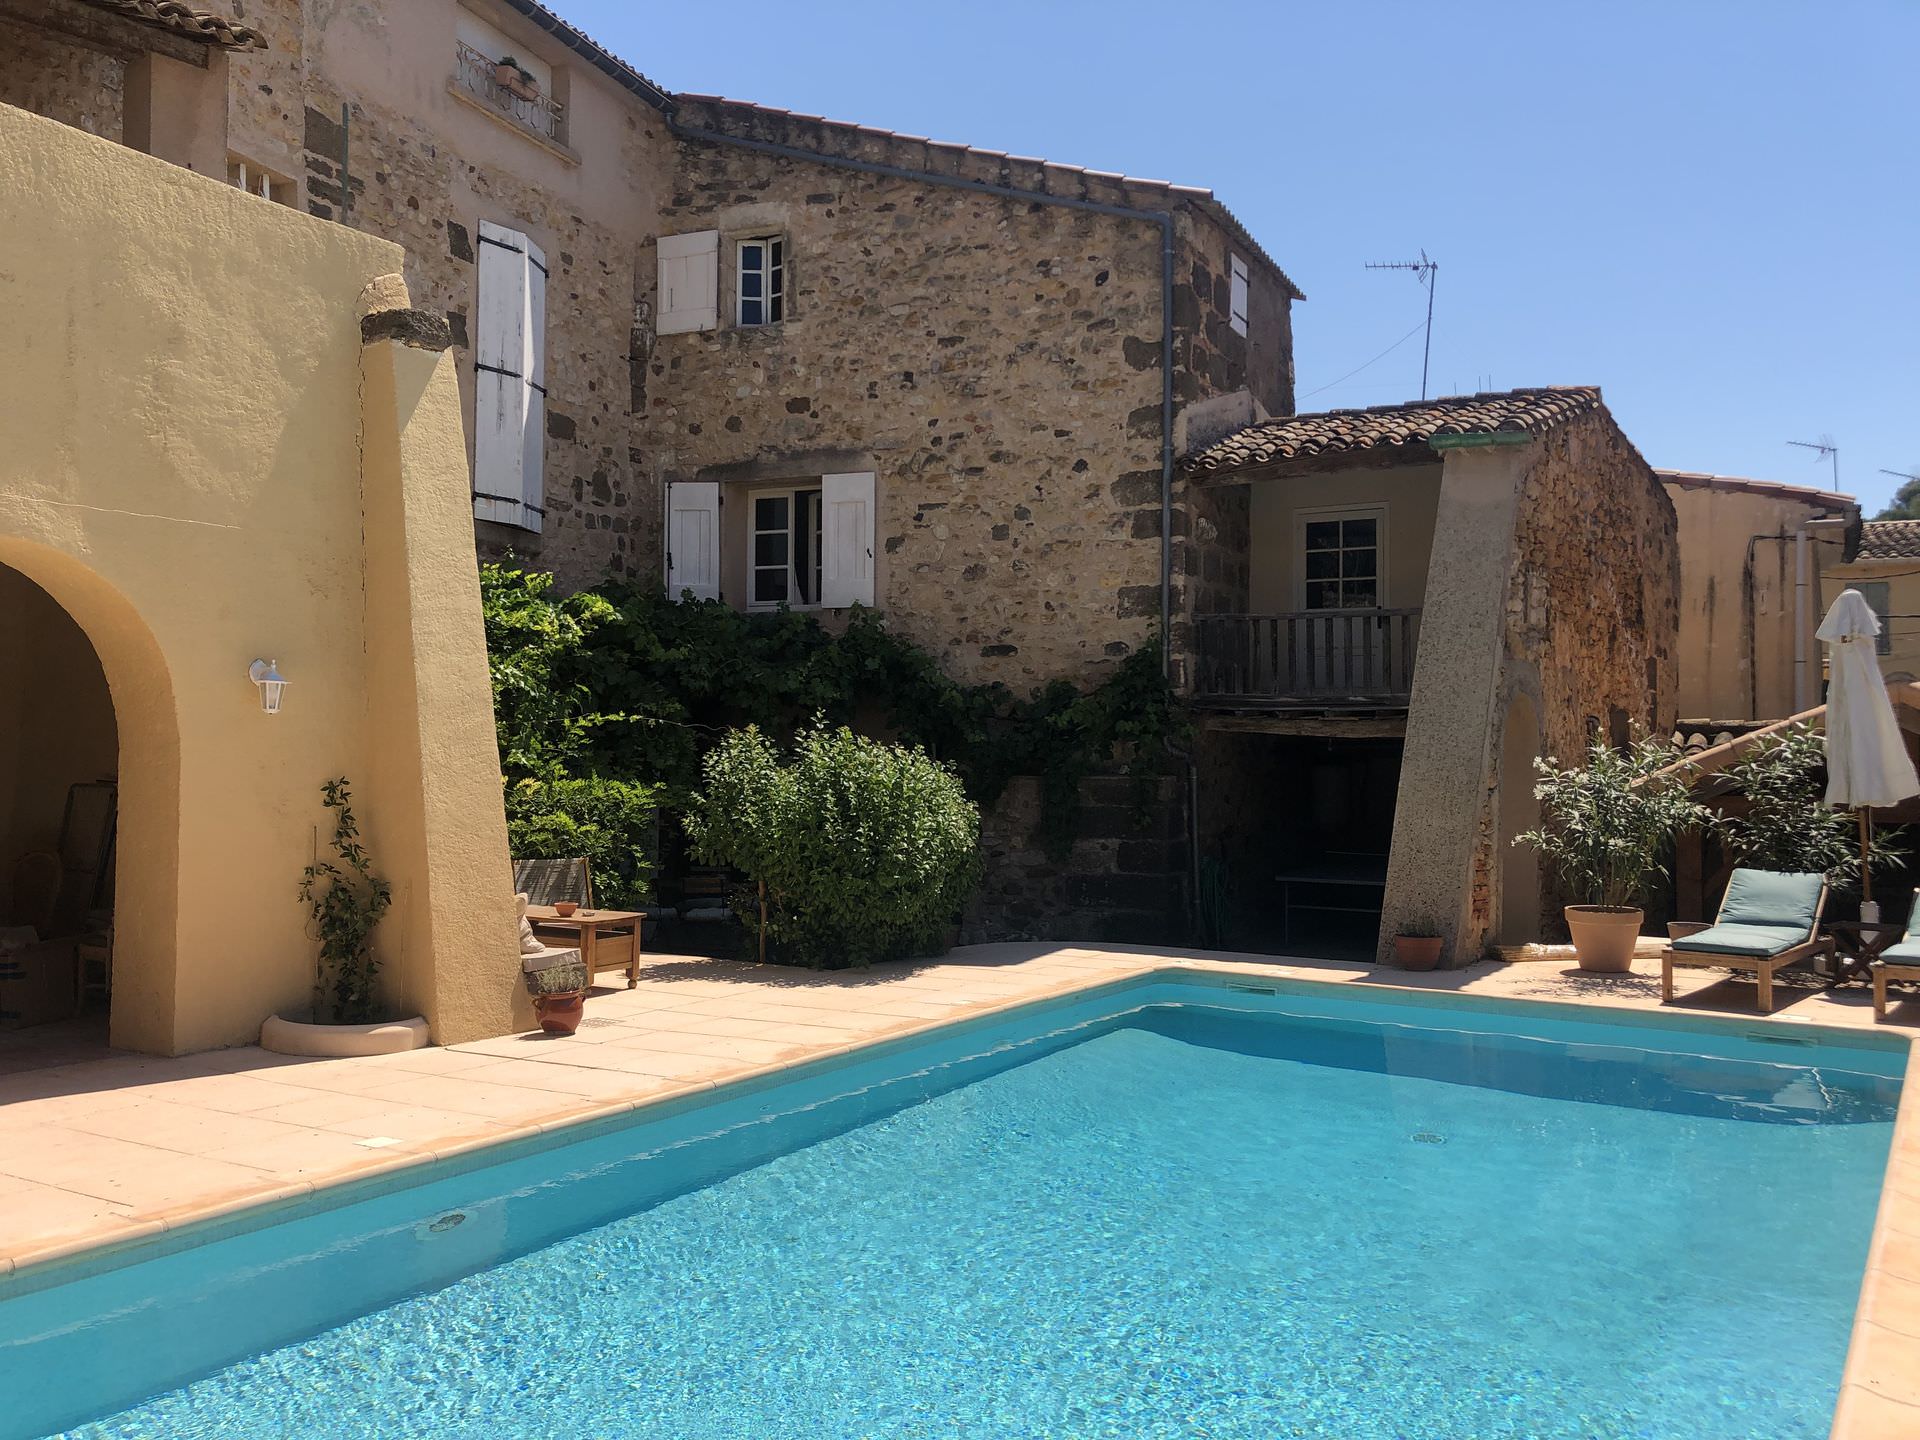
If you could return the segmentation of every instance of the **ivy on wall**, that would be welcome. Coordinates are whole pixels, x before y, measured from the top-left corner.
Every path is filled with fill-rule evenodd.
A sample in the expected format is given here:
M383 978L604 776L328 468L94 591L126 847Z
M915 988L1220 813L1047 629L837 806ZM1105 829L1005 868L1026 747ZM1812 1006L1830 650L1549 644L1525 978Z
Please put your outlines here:
M671 602L649 587L618 585L557 597L551 576L501 565L482 567L481 584L502 767L508 783L594 776L658 783L666 809L682 813L699 782L700 758L728 730L751 724L784 742L815 717L917 745L954 766L975 803L989 808L1016 774L1040 775L1044 798L1038 838L1049 855L1062 860L1073 843L1080 780L1122 766L1144 787L1165 765L1166 744L1185 735L1184 719L1162 674L1158 640L1126 657L1099 687L1085 691L1062 679L1023 699L1000 684L962 685L943 674L930 654L887 630L878 613L856 606L841 634L831 633L810 615L788 611L742 613L718 602Z

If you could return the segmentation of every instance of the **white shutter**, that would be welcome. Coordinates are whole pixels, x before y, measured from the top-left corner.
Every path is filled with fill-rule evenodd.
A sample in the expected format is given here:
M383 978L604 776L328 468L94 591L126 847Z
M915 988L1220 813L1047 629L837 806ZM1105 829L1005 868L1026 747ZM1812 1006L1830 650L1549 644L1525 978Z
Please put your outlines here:
M1230 256L1230 327L1243 336L1248 333L1248 319L1249 277L1246 263L1240 256Z
M530 239L525 239L527 278L526 357L526 415L523 434L522 490L525 512L522 527L535 532L541 531L544 512L545 371L544 354L545 291L548 277L543 253Z
M478 318L474 346L475 380L474 513L476 518L539 531L544 500L544 257L524 234L483 220L478 227Z
M657 243L658 271L658 305L657 334L668 334L710 330L717 326L718 231L659 236Z
M668 596L677 602L684 591L690 591L695 599L720 599L720 488L718 482L679 482L668 485Z
M870 472L826 475L822 477L822 606L839 609L856 603L871 606L875 604L874 561L875 509L875 476Z

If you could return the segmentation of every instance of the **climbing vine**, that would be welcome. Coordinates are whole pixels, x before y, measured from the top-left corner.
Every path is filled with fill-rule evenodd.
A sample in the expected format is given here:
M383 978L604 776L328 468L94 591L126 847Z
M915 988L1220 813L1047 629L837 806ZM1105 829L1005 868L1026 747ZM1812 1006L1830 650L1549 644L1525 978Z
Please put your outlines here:
M658 784L665 809L683 814L699 782L701 757L729 730L750 724L785 743L817 717L916 745L955 768L975 804L989 808L1016 774L1040 775L1044 794L1038 838L1049 854L1062 859L1074 837L1079 781L1090 774L1123 767L1143 788L1166 766L1166 747L1184 734L1183 718L1162 674L1158 640L1125 657L1100 686L1084 691L1061 679L1024 698L1000 684L964 685L946 676L927 652L889 631L877 612L857 607L837 634L808 614L786 611L743 613L717 602L670 602L650 587L613 585L561 597L547 574L488 564L481 579L500 752L507 783L593 777Z

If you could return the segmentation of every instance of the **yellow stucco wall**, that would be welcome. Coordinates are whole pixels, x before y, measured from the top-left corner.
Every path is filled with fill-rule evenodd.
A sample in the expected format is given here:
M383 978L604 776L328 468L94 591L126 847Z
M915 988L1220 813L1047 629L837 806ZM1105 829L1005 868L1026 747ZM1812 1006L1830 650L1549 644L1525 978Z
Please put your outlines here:
M1820 579L1824 604L1830 606L1844 588L1886 584L1885 609L1880 613L1887 652L1879 656L1880 668L1887 678L1913 679L1920 676L1920 559L1905 558L1886 560L1857 560L1849 564L1826 566ZM1862 591L1875 604L1876 592L1870 588Z
M1840 502L1813 504L1787 493L1766 493L1698 482L1666 480L1664 486L1677 514L1682 576L1681 610L1678 637L1678 716L1691 719L1742 720L1781 718L1795 712L1796 534L1807 523L1841 511ZM1810 531L1806 609L1800 648L1812 660L1811 682L1817 702L1820 650L1812 634L1837 588L1820 584L1821 569L1839 557L1839 537Z
M395 882L396 910L377 935L395 1008L425 1012L442 1041L507 1030L523 1016L452 361L390 341L361 345L362 290L401 266L401 249L3 105L0 112L0 370L12 379L0 408L0 558L58 599L93 642L112 693L120 735L121 816L113 1021L115 1043L168 1053L252 1040L267 1013L300 1011L310 999L314 953L295 888L323 834L320 781L348 774L377 865ZM291 683L281 715L264 716L245 667L255 657L275 658Z
M1382 509L1385 515L1383 608L1415 609L1424 605L1441 485L1442 465L1433 463L1386 468L1356 469L1288 479L1256 482L1251 487L1251 525L1250 608L1253 613L1282 613L1302 609L1297 562L1301 512Z

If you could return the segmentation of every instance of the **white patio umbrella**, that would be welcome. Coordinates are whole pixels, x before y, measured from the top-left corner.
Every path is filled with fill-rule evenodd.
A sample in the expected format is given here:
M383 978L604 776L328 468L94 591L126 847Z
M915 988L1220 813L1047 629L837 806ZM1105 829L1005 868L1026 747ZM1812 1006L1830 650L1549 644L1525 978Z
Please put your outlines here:
M1869 808L1890 806L1920 792L1920 780L1910 759L1877 663L1874 640L1881 630L1880 622L1860 592L1847 588L1836 599L1815 634L1829 646L1829 680L1825 734L1828 774L1827 805L1853 807L1860 817L1863 900L1871 905L1870 878L1865 870L1869 844Z

